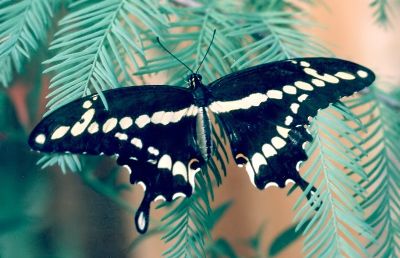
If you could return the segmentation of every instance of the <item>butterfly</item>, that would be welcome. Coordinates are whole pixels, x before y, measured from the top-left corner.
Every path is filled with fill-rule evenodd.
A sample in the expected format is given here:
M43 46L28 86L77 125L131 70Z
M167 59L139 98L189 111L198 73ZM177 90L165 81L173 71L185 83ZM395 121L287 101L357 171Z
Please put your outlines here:
M283 187L291 182L296 184L304 191L309 185L299 174L299 167L302 161L306 160L305 144L313 140L307 129L309 119L317 115L318 110L325 108L331 103L337 102L341 97L350 95L370 85L375 79L374 73L366 67L341 59L317 57L319 58L300 58L267 63L232 73L206 85L202 83L202 76L196 71L188 75L188 88L163 85L149 85L137 87L127 87L103 91L109 107L105 108L98 94L89 95L71 102L57 109L44 118L32 131L29 138L29 144L33 150L50 153L80 153L94 155L117 155L117 164L126 167L130 172L130 183L144 186L144 196L135 216L135 222L138 232L145 233L148 229L150 204L154 201L161 200L170 202L179 197L188 197L195 191L195 175L205 166L215 150L211 136L213 132L210 116L214 116L226 132L234 159L239 167L245 167L252 184L261 190L272 186ZM313 186L308 193L308 199L316 192Z

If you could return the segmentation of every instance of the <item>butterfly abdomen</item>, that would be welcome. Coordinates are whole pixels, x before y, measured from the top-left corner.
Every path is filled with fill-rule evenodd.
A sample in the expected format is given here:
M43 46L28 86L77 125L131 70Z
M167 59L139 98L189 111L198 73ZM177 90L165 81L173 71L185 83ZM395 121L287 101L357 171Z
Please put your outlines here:
M200 107L196 119L196 141L202 157L206 161L211 157L213 150L213 146L211 137L212 133L212 126L208 112L208 108L204 107Z

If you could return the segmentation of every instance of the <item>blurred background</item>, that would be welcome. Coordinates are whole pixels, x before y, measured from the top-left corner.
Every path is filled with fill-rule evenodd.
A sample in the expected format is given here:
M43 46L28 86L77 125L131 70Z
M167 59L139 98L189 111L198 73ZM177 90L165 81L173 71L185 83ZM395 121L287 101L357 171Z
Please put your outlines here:
M21 73L16 74L9 87L0 87L0 257L140 257L160 257L166 246L160 238L161 234L152 231L145 239L138 237L133 222L133 213L126 203L136 208L143 195L141 188L136 187L132 191L122 193L125 203L118 203L116 196L106 193L87 177L69 172L63 173L59 167L55 165L42 170L36 163L41 158L40 154L31 152L26 142L29 132L41 118L44 111L50 78L48 74L43 76L40 63L44 60L45 50L40 50L31 56L31 60ZM372 69L378 76L378 82L389 89L400 85L400 4L394 0L389 9L389 22L385 27L376 20L376 9L370 6L371 1L360 0L346 1L325 0L311 4L299 1L304 10L318 26L302 29L320 41L338 57L362 64ZM301 193L297 191L288 196L287 189L270 188L265 191L258 191L250 184L246 173L231 164L221 186L215 189L215 207L228 203L229 207L213 230L213 239L224 239L239 257L267 257L265 250L271 246L277 236L292 226L295 213L292 208ZM87 162L92 169L92 173L102 182L113 179L119 182L130 182L127 171L117 172L112 159L89 158ZM276 257L302 257L303 238L299 237L284 248ZM153 210L151 212L154 217L153 225L158 225L158 219L167 212L163 209ZM162 76L152 80L163 80ZM49 30L50 40L53 32ZM6 16L1 9L0 15Z

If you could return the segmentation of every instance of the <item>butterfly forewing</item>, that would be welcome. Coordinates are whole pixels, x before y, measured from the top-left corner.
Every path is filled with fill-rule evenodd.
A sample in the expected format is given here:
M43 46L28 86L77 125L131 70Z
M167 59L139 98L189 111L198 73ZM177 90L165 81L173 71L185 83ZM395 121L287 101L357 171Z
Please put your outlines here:
M341 97L350 95L370 85L374 79L374 75L369 69L347 61L330 58L301 58L264 64L225 76L209 85L214 98L209 107L222 122L228 134L233 155L239 165L245 165L251 180L260 190L272 185L283 187L290 182L295 182L304 190L308 185L297 173L302 160L308 159L304 150L305 143L313 139L306 129L310 117L314 117L320 108L325 108L331 103L338 101Z
M194 137L197 109L193 102L192 94L185 89L169 86L147 86L123 88L103 92L108 102L109 110L105 109L98 95L92 95L72 102L56 110L43 119L33 131L30 136L29 143L33 149L46 152L65 152L78 153L116 155L118 164L125 167L131 171L131 183L141 184L145 190L143 201L136 215L136 224L138 231L143 233L147 230L150 202L154 200L165 200L170 201L178 197L190 196L194 189L194 175L198 170L192 168L197 168L204 162L198 153Z

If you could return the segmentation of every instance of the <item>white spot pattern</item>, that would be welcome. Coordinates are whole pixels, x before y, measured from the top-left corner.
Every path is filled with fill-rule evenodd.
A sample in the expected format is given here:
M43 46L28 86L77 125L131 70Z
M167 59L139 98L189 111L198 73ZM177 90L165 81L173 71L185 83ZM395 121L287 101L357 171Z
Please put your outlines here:
M271 98L272 99L282 99L283 95L282 91L278 90L268 90L267 93L267 97Z
M196 116L198 112L198 107L194 105L191 105L188 109L187 114L186 112L186 116Z
M293 121L293 117L291 116L286 116L285 121L286 122L284 122L286 126L289 126Z
M103 124L102 131L105 133L107 133L113 130L116 126L118 121L117 118L110 118Z
M153 159L148 159L147 162L154 165L157 164L157 160Z
M142 187L144 192L145 192L147 188L144 182L140 181L136 183Z
M176 193L172 196L173 201L174 200L181 197L185 198L186 196L187 195L181 192L178 192Z
M308 67L311 65L309 63L305 61L302 61L301 60L300 65L304 67Z
M329 74L320 75L315 69L309 68L304 68L304 72L316 78L330 83L334 83L335 84L339 82L339 79L336 77Z
M168 124L173 120L174 112L170 111L168 112L166 112L164 113L160 122L161 124L166 125Z
M349 73L345 72L337 72L335 75L335 76L345 80L351 80L355 79L355 76Z
M99 127L98 123L94 122L90 124L88 128L88 132L91 134L93 134L99 131Z
M259 172L259 170L260 166L265 165L267 165L267 162L263 155L260 153L256 152L251 159L252 164L255 172L257 175Z
M122 129L124 130L129 128L133 123L133 121L131 117L122 117L124 118L120 119L119 124L121 128Z
M154 200L155 202L160 201L164 202L165 200L166 202L166 198L162 195L157 195L159 196L156 196Z
M252 184L256 187L254 179L255 176L255 172L252 166L251 162L247 162L245 166L246 171Z
M275 137L273 137L271 141L272 145L277 149L281 149L282 148L286 145L286 141L281 138L277 136Z
M164 168L165 169L171 170L172 168L172 161L171 157L167 154L165 154L159 159L158 164L158 166L156 166L160 169Z
M35 142L39 144L44 144L46 139L46 136L44 134L40 134L35 137Z
M165 113L164 111L160 111L153 113L153 115L151 117L150 121L155 124L161 123L162 118Z
M81 116L81 120L83 120L82 122L80 121L77 122L72 126L71 131L70 131L73 136L77 136L81 134L84 131L91 121L95 113L95 109L89 109Z
M285 182L285 186L287 186L289 184L295 184L295 181L292 179L287 179Z
M140 128L146 127L145 126L150 123L166 125L170 123L176 123L180 121L183 117L196 116L198 112L198 107L194 105L189 106L191 107L185 108L175 112L171 111L159 111L155 112L150 116L149 116L145 114L138 117L135 121L136 125Z
M290 108L294 114L297 114L299 106L299 104L297 103L292 103L290 107Z
M358 72L357 70L357 75L362 78L366 78L368 75L368 73L366 71L360 70Z
M142 211L139 215L138 220L138 226L140 230L144 230L146 224L146 220L144 216L144 214Z
M69 131L70 127L71 126L61 126L57 128L53 133L51 137L51 140L53 140L61 138Z
M176 161L173 166L172 170L172 174L175 176L178 175L182 175L186 181L188 180L187 175L187 171L185 165L180 161Z
M189 183L190 183L192 187L192 191L194 192L195 186L195 175L199 172L201 171L200 167L196 169L192 169L190 168L192 163L196 162L200 162L196 159L191 159L193 160L190 160L188 167L189 175L189 179L188 177Z
M277 126L276 128L278 133L284 138L287 138L291 129L282 127L281 126Z
M277 154L277 152L273 146L269 144L264 144L262 147L262 151L265 157L267 158L273 156Z
M173 113L173 118L172 116L171 122L175 123L180 121L186 114L188 110L188 108L183 108L185 109L182 109Z
M86 109L90 108L92 106L92 102L90 100L86 100L83 104L82 107Z
M304 90L305 91L311 91L313 90L313 86L312 88L311 84L301 81L297 81L293 84L300 89Z
M258 106L262 103L267 101L268 97L264 94L258 93L253 93L248 96L238 100L228 101L216 101L211 103L209 107L215 113L222 113L240 109L248 109L252 107Z
M123 165L123 169L124 167L128 172L130 175L132 173L131 168L127 165Z
M298 161L296 165L296 170L299 171L300 169L300 167L303 162L304 161Z
M157 156L159 155L159 150L151 146L149 147L147 148L149 149L147 149L150 154Z
M319 79L315 79L315 78L310 81L316 86L319 87L323 87L325 86L325 82Z
M296 87L290 85L286 85L283 87L283 91L288 94L292 94L292 95L296 94L297 90Z
M266 184L264 188L265 189L266 189L272 186L277 187L278 187L278 184L275 182L270 182Z
M142 141L138 138L132 138L131 143L133 145L140 149L144 146L143 145Z
M136 118L135 122L138 127L141 128L145 127L147 124L151 122L151 120L149 116L147 115L142 115L137 118Z
M298 100L300 103L307 99L308 95L309 94L303 94L299 96L298 99Z
M124 133L117 132L115 135L115 137L119 139L120 140L127 140L128 139L128 135Z

